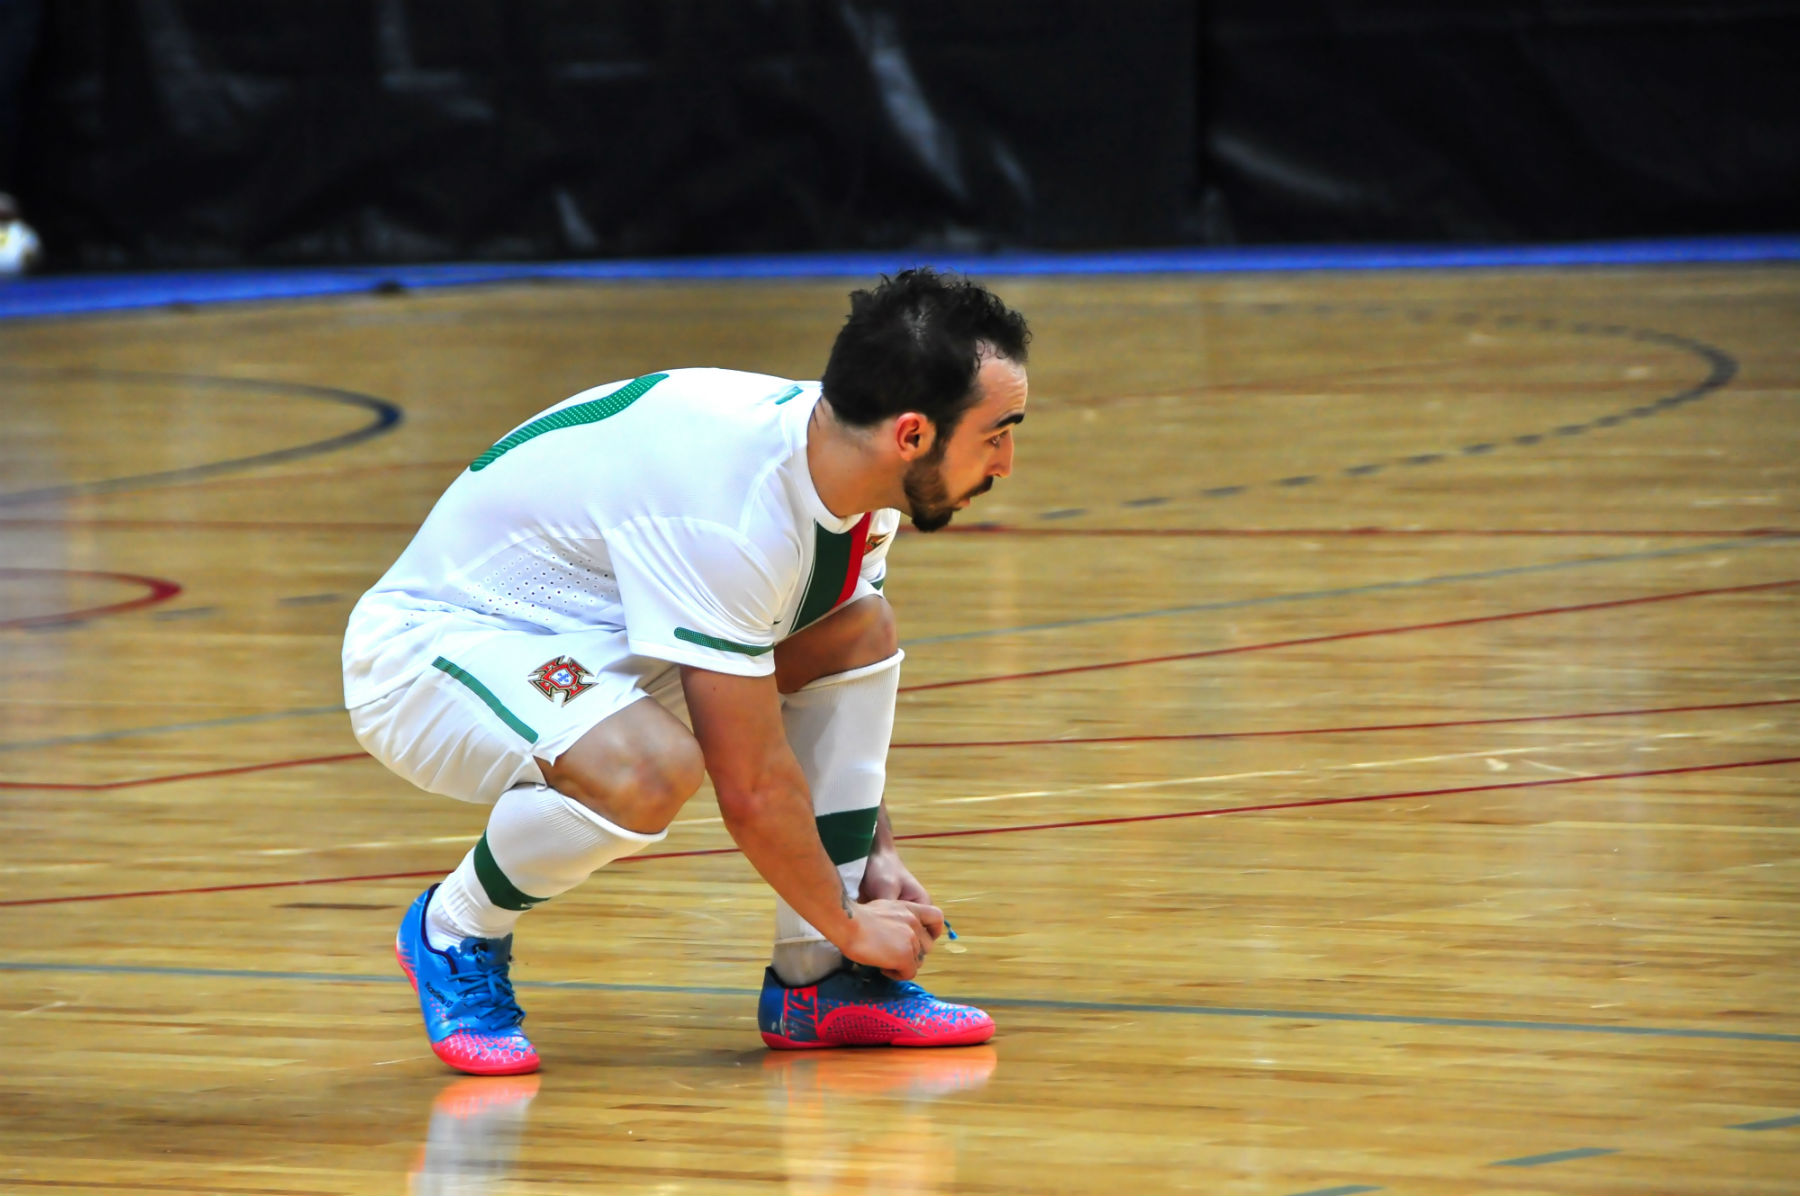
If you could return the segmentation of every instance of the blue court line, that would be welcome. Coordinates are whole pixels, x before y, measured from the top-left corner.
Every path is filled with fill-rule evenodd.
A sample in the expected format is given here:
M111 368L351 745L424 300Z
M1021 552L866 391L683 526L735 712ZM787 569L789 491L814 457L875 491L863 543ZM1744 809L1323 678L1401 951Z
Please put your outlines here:
M1753 1131L1759 1131L1800 1126L1800 1115L1796 1115L1755 1122L1738 1124L1727 1127L1733 1129Z
M903 647L1146 619L1247 608L1321 599L1339 598L1449 584L1528 575L1594 566L1647 561L1714 552L1800 542L1797 535L1774 535L1606 556L1588 557L1528 565L1339 588L1288 593L1093 616L1011 627L903 639Z
M1617 1149L1588 1147L1567 1150L1495 1162L1489 1166L1528 1167L1618 1153Z
M1478 572L1444 575L1351 587L1271 595L1089 617L1046 623L903 639L902 647L1035 632L1080 626L1209 612L1359 595L1586 567L1639 561L1800 541L1800 536L1776 535L1617 555L1582 558ZM261 714L0 744L0 752L114 740L212 727L338 712L341 706L318 706Z
M983 1006L1083 1013L1126 1013L1435 1027L1465 1029L1497 1029L1623 1036L1800 1044L1800 1034L1673 1027L1638 1026L1324 1011L1054 1000L1050 999L961 997ZM0 972L93 974L210 979L398 984L406 982L400 975L352 974L119 965L0 961ZM753 997L760 991L755 988L607 983L590 981L518 981L518 988L608 993Z
M1358 1196L1358 1194L1381 1191L1381 1187L1365 1185L1346 1185L1323 1189L1317 1189L1301 1193L1293 1194L1293 1196Z
M39 317L156 306L307 298L394 288L430 288L533 281L720 280L871 277L921 263L978 275L1089 275L1497 268L1671 264L1727 264L1800 260L1800 235L1760 235L1521 245L1359 245L1165 248L1079 253L1021 252L966 254L919 251L797 254L543 262L463 263L53 276L18 280L0 289L0 318Z

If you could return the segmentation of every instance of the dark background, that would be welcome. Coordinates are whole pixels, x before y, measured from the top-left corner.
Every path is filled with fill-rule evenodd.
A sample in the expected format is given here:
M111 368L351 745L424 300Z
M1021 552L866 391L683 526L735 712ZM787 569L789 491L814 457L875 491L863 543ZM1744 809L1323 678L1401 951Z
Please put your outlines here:
M15 131L1 130L0 187L18 194L56 269L629 256L856 249L1061 249L1315 241L1504 242L1795 230L1800 224L1800 1L1316 0L290 0L0 0L0 58L13 58Z

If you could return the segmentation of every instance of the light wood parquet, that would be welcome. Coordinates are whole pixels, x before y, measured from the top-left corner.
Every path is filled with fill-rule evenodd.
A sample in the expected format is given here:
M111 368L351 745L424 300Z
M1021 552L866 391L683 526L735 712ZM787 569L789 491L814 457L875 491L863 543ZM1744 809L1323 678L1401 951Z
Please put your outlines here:
M711 364L815 378L844 309L845 282L509 286L0 323L0 1020L14 1049L0 1078L0 1190L247 1193L1159 1193L1794 1192L1800 1161L1800 269L1751 267L988 279L1033 321L1032 397L1015 474L944 534L901 538L889 587L909 653L888 794L910 863L952 916L965 950L934 954L925 979L944 994L987 1001L1001 1029L989 1048L794 1057L763 1052L752 1019L771 906L702 793L657 855L611 868L521 923L516 973L546 1067L523 1082L457 1079L430 1055L388 946L401 909L480 832L480 810L415 792L358 753L338 704L342 621L460 467L521 418L581 388L661 367Z

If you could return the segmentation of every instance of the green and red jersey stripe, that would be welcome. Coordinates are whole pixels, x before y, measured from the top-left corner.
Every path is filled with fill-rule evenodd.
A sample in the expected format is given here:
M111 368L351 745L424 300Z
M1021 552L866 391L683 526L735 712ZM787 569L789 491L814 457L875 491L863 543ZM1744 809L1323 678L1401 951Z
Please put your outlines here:
M867 548L867 536L873 513L865 513L849 532L837 533L815 524L815 553L812 573L807 582L794 625L796 631L818 620L843 603L853 594Z

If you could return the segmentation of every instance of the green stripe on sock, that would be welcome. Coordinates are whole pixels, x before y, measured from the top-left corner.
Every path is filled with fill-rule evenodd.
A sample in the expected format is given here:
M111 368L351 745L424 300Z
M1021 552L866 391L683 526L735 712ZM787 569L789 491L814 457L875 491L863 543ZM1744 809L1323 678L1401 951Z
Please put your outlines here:
M734 652L754 657L770 652L774 645L750 645L724 639L682 627L676 627L673 633L676 639L714 649Z
M834 865L840 865L868 857L871 850L880 806L873 806L868 808L821 815L816 817L816 823L821 840Z
M470 472L480 472L510 450L540 435L564 428L602 421L622 412L668 375L659 373L637 378L599 399L576 404L533 421L506 436L474 460L469 467Z
M511 911L524 911L549 899L528 895L517 888L506 876L493 858L485 833L474 848L474 860L477 877L492 902L501 908Z
M538 737L536 731L517 717L479 680L442 656L434 659L433 666L460 682L474 693L504 722L529 743L537 743Z

